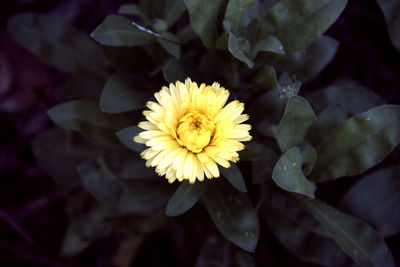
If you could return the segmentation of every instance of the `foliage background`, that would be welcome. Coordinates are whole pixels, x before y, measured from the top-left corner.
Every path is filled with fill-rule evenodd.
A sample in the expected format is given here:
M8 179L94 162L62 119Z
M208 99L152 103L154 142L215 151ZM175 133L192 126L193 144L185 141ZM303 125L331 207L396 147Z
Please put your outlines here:
M13 14L29 11L54 13L63 17L85 32L90 33L109 14L116 13L119 5L129 1L120 1L68 0L64 1L34 0L3 0L0 4L0 109L1 136L0 141L0 262L9 265L22 264L41 265L76 266L84 265L107 266L112 263L117 265L150 266L191 266L195 263L203 241L202 236L197 233L206 233L211 225L191 225L194 216L208 217L205 210L198 206L176 219L187 228L179 232L175 225L170 225L148 235L136 243L128 242L123 234L104 237L94 243L80 255L70 258L60 256L59 252L63 236L68 226L68 219L63 208L65 195L45 173L37 166L30 147L33 136L52 125L45 111L55 104L54 88L63 75L54 69L42 63L16 44L6 31L5 20ZM317 77L303 85L302 93L324 87L339 79L351 79L383 96L386 102L400 104L400 55L390 42L382 12L375 0L349 1L344 12L326 34L341 42L333 61ZM314 266L300 261L285 250L272 234L264 229L256 251L256 259L259 266ZM341 179L319 185L317 197L335 206L349 187L349 182ZM386 240L398 264L400 263L400 234ZM400 148L398 147L386 160L366 173L400 162ZM176 239L188 240L186 247L177 247ZM127 251L133 251L134 258L122 257ZM357 177L351 180L357 182Z

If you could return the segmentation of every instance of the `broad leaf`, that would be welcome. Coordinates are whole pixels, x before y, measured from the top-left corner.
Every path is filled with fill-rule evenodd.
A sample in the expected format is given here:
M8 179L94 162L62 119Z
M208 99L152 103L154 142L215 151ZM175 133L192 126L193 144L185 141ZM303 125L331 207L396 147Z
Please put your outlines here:
M295 75L298 80L304 83L316 76L322 69L326 67L333 58L336 52L339 45L337 41L332 38L326 36L322 36L318 40L303 50L294 53L275 62L274 61L274 65L278 70L282 71L286 71L293 75Z
M48 114L53 122L64 129L76 131L80 133L90 141L97 144L112 145L119 144L114 133L132 123L130 120L124 116L120 115L112 115L101 112L98 106L95 102L89 101L77 100L60 104L48 110Z
M242 174L240 170L235 163L231 163L229 168L220 168L220 171L221 173L231 184L233 186L238 190L242 192L247 192L247 191L244 179Z
M251 53L250 58L253 59L261 52L268 52L280 55L286 54L281 43L276 37L271 35L266 38L255 43L252 49Z
M283 154L278 161L275 166L272 174L272 178L277 185L283 189L287 191L293 192L305 195L311 198L315 198L314 193L316 189L316 185L308 180L304 175L302 171L303 160L302 155L298 147L293 147Z
M352 117L334 129L331 135L317 148L318 158L315 167L310 177L314 181L322 181L347 176L357 175L376 165L384 159L397 145L400 141L400 106L390 105L386 105L371 109L359 115Z
M136 74L139 72L147 71L150 72L154 67L152 58L149 55L142 47L109 46L103 46L103 52L105 56L109 62L117 71L132 74ZM137 63L140 62L140 64Z
M245 149L239 152L240 158L240 160L247 161L251 161L265 159L270 159L272 160L277 158L277 155L274 150L271 149L260 143L254 142L255 141L245 142Z
M397 49L400 53L400 20L398 15L400 11L400 3L396 0L377 0L377 2L382 10L383 13L387 24L388 30L391 40L393 44Z
M98 46L85 35L61 18L49 15L42 15L31 13L23 13L11 17L8 21L8 30L17 42L45 62L64 71L81 74L83 73L95 76L99 79L104 79L107 75L105 60Z
M97 41L103 45L116 46L135 46L151 44L155 41L155 36L149 32L141 29L137 26L132 23L132 21L124 17L116 15L110 15L92 32L91 36Z
M303 205L306 210L310 212L329 233L339 246L344 251L358 264L361 266L391 266L395 266L394 260L390 251L382 237L378 235L373 228L358 219L345 214L334 208L327 205L322 202L315 199L313 200L306 199L305 197L295 196L296 199Z
M261 30L259 36L259 40L265 38L270 35L274 35L280 40L283 45L285 53L290 54L307 46L319 38L336 20L347 4L347 0L282 0L274 6L266 15L261 25Z
M232 0L228 2L225 13L225 17L223 23L225 31L230 32L232 32L237 35L242 34L242 18L247 9L253 6L256 2L255 0Z
M252 81L252 83L256 84L267 90L278 88L279 85L277 76L274 68L270 66L265 66L267 67L262 68L255 76Z
M166 209L166 215L171 217L180 215L184 213L190 209L196 204L200 197L204 189L205 183L197 181L197 183L191 184L187 181L183 181L177 190L171 198L168 203Z
M254 252L259 236L259 224L255 209L246 194L238 191L226 182L220 179L208 183L202 197L207 210L219 231L231 242L243 249L250 252Z
M138 143L133 141L133 138L141 132L144 130L142 129L137 126L131 126L121 130L116 133L120 142L128 148L134 151L139 153L143 152L146 148L145 144Z
M233 33L229 32L225 32L217 41L216 48L221 49L228 50L235 58L244 63L250 68L254 67L254 62L251 61L240 48L239 45L238 41L236 37Z
M305 99L299 96L294 96L290 98L286 106L285 113L278 127L276 135L277 141L282 152L286 151L291 147L299 145L303 141L308 129L313 121L317 119L311 107Z
M384 237L392 236L398 234L400 230L400 211L397 206L400 202L400 190L399 167L391 167L374 172L363 178L352 187L344 196L339 204L339 208L355 216L364 220L372 225Z
M180 58L180 48L179 41L176 36L171 33L167 32L164 32L159 34L163 37L161 38L157 38L157 42L164 48L164 50L173 56L178 59Z
M219 21L220 14L224 7L225 0L217 0L213 1L203 0L184 0L185 4L189 14L190 20L191 25L193 30L201 39L204 45L208 50L213 51L215 46L216 41L218 36L217 27Z
M313 169L317 159L317 153L314 147L307 143L301 147L301 151L303 162L302 171L306 176L310 175Z
M168 27L171 27L184 13L186 9L185 10L185 5L183 0L167 0L166 2L165 0L165 5L163 18L164 18L168 25Z
M120 113L132 110L137 109L143 106L143 97L138 93L134 89L129 81L119 74L115 74L110 77L105 85L100 98L100 107L101 111L108 113Z
M186 61L183 61L173 60L164 65L164 66L162 70L164 78L168 83L174 83L177 81L183 81L188 77L189 77L195 81L199 81L201 77L201 73L199 69L191 63Z
M142 21L147 22L147 17L139 5L135 4L124 4L119 7L118 13L122 14L131 15L136 15L142 19Z

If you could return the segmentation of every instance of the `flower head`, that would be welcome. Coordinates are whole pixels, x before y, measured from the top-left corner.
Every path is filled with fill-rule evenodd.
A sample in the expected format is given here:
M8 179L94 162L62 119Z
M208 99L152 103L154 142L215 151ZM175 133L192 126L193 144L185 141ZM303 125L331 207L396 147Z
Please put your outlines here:
M251 125L241 123L248 120L248 115L242 113L245 105L236 100L231 102L225 106L229 95L228 91L215 82L210 86L203 83L199 86L188 78L183 83L178 81L174 84L170 83L169 88L164 86L161 91L155 93L156 102L148 101L146 106L150 109L143 112L147 120L139 123L139 127L144 130L134 137L135 142L146 144L148 148L141 153L141 157L147 160L146 167L156 167L156 172L160 175L165 175L169 182L180 181L187 179L193 184L197 179L202 182L205 176L210 179L219 176L218 164L226 168L230 167L230 161L236 162L240 159L237 152L245 148L241 141L248 141L252 138L249 133Z

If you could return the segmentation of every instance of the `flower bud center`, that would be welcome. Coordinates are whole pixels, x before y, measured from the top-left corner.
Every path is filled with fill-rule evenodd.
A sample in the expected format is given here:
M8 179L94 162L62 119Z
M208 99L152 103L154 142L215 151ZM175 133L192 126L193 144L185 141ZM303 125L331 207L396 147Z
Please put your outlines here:
M179 125L177 131L178 138L185 147L189 150L195 153L201 152L204 147L208 145L214 132L215 125L211 119L206 115L200 113L196 111L191 111L193 112L188 113L179 120Z

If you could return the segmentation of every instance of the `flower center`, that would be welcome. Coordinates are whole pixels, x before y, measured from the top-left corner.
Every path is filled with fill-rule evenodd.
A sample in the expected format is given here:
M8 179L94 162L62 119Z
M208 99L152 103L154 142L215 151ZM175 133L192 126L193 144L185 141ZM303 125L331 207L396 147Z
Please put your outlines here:
M195 153L201 152L204 147L208 145L214 132L215 125L211 119L206 115L200 113L196 111L193 111L188 113L179 120L179 125L177 130L178 138L178 142L189 150Z

